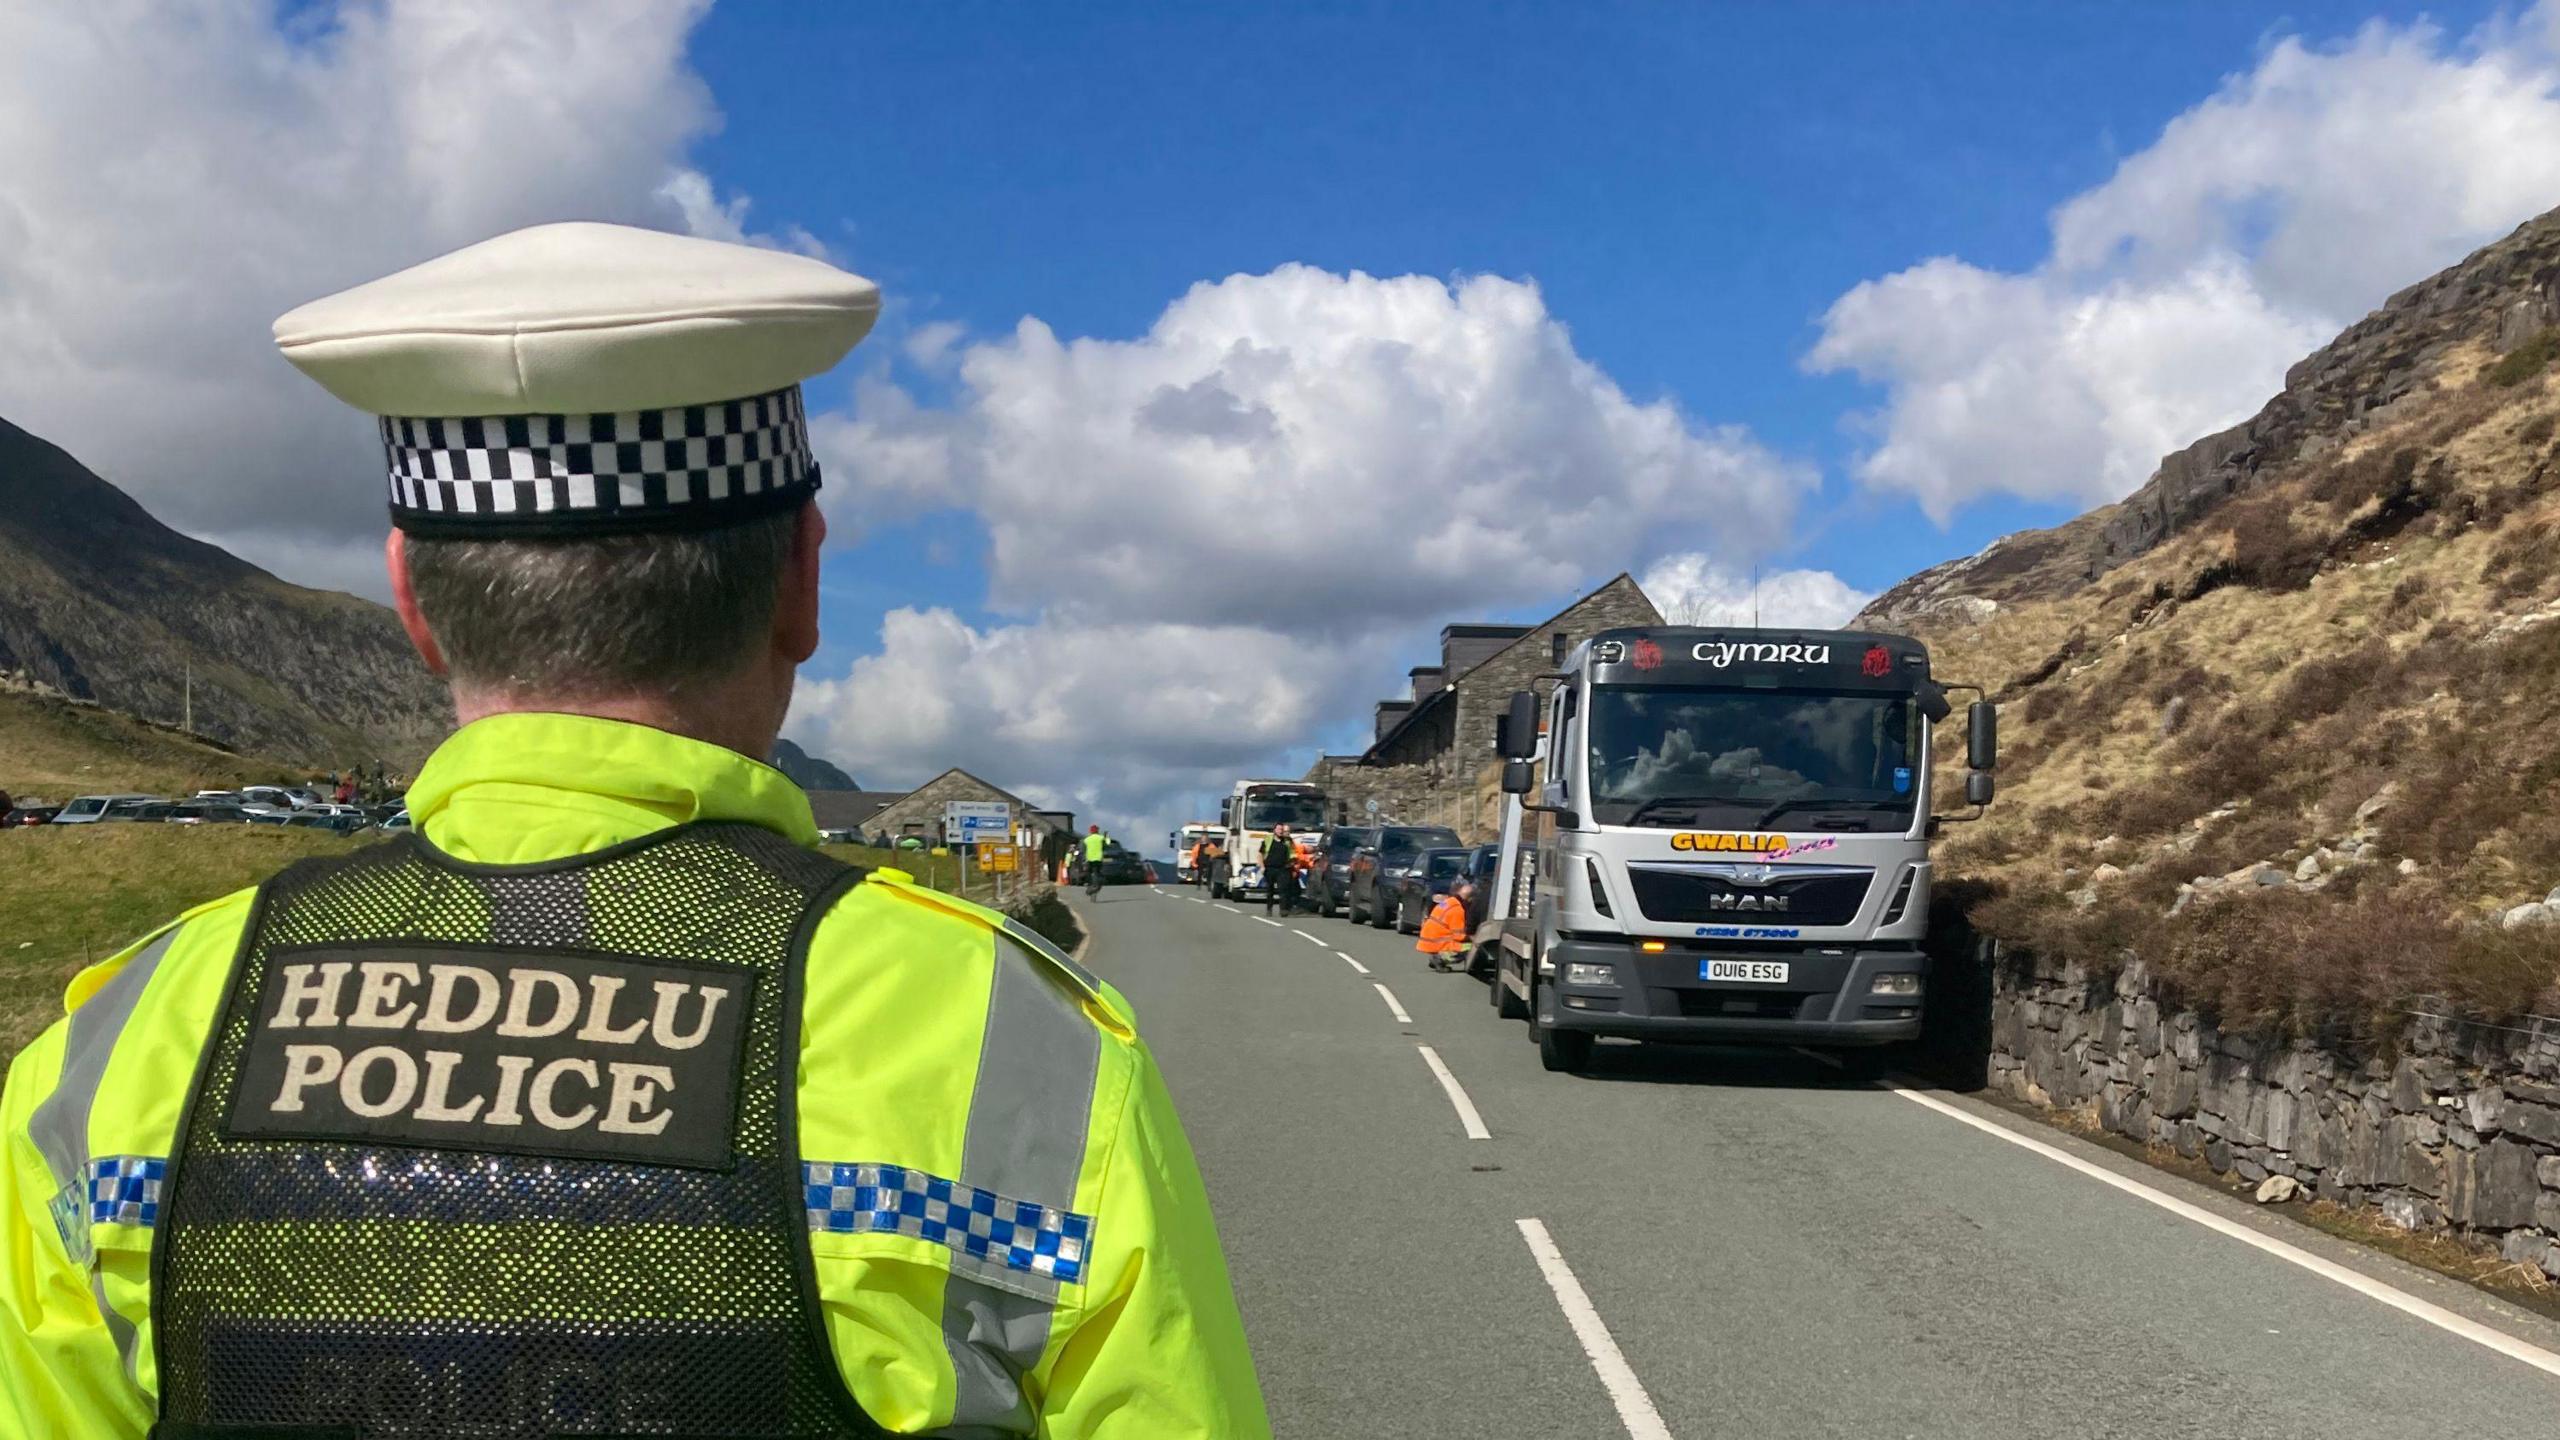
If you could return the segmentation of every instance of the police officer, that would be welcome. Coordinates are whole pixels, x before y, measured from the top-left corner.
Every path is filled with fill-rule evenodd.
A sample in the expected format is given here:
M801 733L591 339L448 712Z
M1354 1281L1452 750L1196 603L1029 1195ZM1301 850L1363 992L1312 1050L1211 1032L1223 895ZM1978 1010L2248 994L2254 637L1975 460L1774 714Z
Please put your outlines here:
M0 1433L37 1436L1035 1435L1065 1437L1266 1436L1269 1431L1199 1176L1158 1072L1115 991L1000 914L822 857L805 794L764 763L816 634L821 515L798 382L835 364L873 323L872 285L806 257L594 224L518 231L299 309L277 323L285 356L340 398L381 416L391 487L390 577L403 623L463 721L407 790L415 832L198 907L74 980L67 1015L17 1058L0 1102Z

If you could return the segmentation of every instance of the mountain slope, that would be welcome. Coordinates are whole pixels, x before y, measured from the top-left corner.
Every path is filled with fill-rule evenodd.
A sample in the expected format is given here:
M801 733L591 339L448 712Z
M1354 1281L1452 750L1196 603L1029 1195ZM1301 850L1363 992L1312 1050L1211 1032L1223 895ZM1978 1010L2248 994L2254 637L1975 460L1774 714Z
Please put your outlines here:
M72 696L162 722L180 721L191 689L195 731L235 748L323 766L385 762L395 769L410 769L452 722L444 692L417 661L390 610L351 596L293 586L219 549L171 530L59 448L0 420L0 672L15 672Z
M1893 587L1860 620L1928 641L1939 675L1984 683L2004 704L2003 796L1983 823L1950 827L1941 854L1942 883L1984 931L2103 971L2138 957L2189 999L2244 1025L2299 1031L2386 1032L2423 997L2492 1018L2560 1004L2560 911L2537 908L2560 884L2560 401L2550 369L2560 338L2560 212L2402 293L2299 366L2256 418L2171 456L2138 494L2057 529L2012 537Z
M856 791L861 788L849 774L831 762L811 755L789 739L777 739L771 764L806 790Z

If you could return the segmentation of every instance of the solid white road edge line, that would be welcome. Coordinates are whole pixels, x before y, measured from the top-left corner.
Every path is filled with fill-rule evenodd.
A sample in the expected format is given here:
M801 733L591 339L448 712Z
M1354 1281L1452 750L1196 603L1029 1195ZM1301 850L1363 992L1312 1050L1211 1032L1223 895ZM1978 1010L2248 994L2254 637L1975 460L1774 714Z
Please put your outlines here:
M1325 940L1306 931L1293 929L1292 933L1296 934L1321 948L1325 948Z
M1365 975L1372 973L1367 967L1346 952L1336 950L1335 953L1360 974Z
M1397 999L1382 982L1373 982L1373 986L1385 1002L1398 1022L1406 1024L1412 1023L1409 1015L1400 1004Z
M1969 1113L1936 1097L1890 1083L1886 1087L1908 1100L2080 1172L2132 1196L2348 1288L2459 1337L2553 1375L2560 1376L2560 1355L2445 1309L2385 1283L2039 1141Z
M1454 1107L1467 1137L1473 1140L1489 1140L1491 1136L1470 1098L1433 1048L1421 1044L1418 1049Z
M1541 1272L1610 1397L1631 1440L1672 1440L1669 1430L1541 1221L1524 1217L1516 1222Z

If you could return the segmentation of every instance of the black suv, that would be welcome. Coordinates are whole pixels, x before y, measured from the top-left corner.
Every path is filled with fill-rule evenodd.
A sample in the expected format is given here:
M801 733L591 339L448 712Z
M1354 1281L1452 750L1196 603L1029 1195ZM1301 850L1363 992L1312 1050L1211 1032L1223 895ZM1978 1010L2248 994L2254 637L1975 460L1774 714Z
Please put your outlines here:
M1383 929L1394 923L1397 883L1426 848L1456 846L1460 843L1453 829L1437 826L1390 825L1378 828L1373 839L1356 851L1344 886L1349 917L1354 923L1367 923Z
M1408 934L1418 934L1436 899L1467 877L1470 849L1457 847L1432 847L1421 852L1414 863L1398 880L1393 891L1392 916L1395 930Z
M1317 865L1308 878L1305 900L1319 915L1331 916L1341 912L1349 899L1349 879L1354 857L1364 847L1375 845L1377 827L1357 826L1336 826L1326 832L1317 849Z

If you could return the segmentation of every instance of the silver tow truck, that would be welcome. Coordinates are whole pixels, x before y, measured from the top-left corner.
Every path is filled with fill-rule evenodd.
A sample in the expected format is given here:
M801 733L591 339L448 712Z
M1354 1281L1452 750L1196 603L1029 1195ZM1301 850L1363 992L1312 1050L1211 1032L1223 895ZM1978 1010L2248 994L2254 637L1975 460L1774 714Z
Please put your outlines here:
M1831 1052L1853 1074L1880 1069L1883 1047L1919 1035L1928 987L1929 840L1944 821L1977 818L1992 798L1997 715L1981 698L1967 712L1966 816L1933 815L1932 727L1951 713L1948 690L1931 676L1926 649L1907 637L1865 632L1656 627L1602 631L1576 647L1545 698L1519 691L1497 727L1506 803L1501 855L1479 942L1493 969L1492 1000L1502 1016L1529 1021L1548 1070L1584 1069L1597 1039L1796 1046Z

